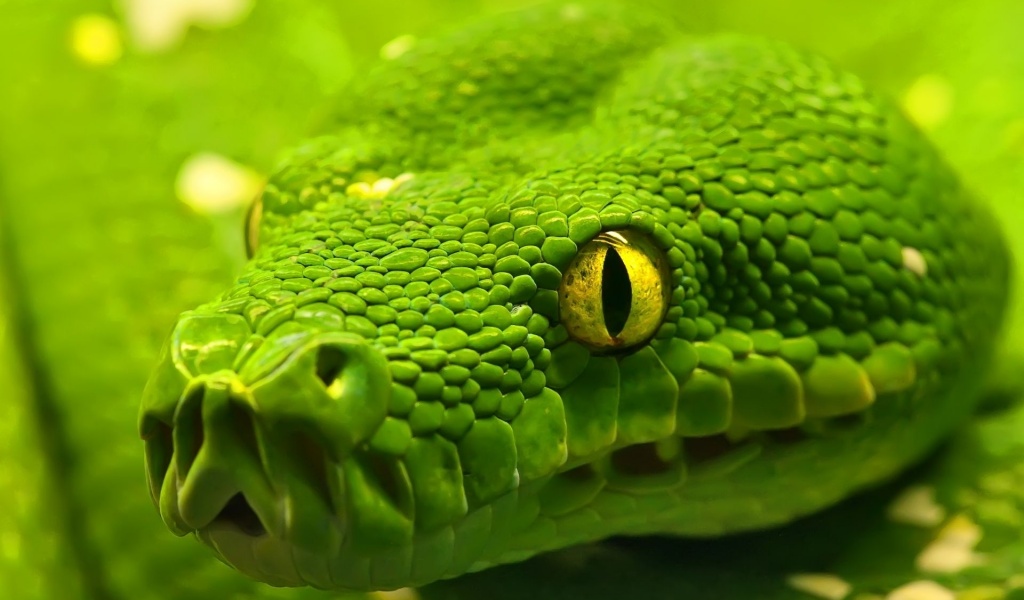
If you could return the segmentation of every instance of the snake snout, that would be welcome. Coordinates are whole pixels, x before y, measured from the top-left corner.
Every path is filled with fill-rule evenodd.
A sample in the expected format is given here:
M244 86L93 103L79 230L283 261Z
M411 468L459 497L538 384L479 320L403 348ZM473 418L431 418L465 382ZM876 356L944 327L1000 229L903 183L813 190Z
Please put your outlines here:
M247 391L231 373L219 373L194 379L180 396L168 418L149 413L143 415L143 436L146 442L147 471L152 495L166 524L176 533L183 534L203 528L215 522L234 523L240 530L258 536L279 527L280 518L276 492L270 479L262 446L267 445L266 434L261 431Z
M340 549L345 527L345 498L340 488L341 470L316 427L306 427L269 409L265 417L256 396L228 373L198 379L182 394L170 424L155 426L156 434L147 438L147 456L169 456L165 466L148 460L150 484L166 526L179 534L196 533L219 551L226 561L259 578L282 585L303 585L309 580L295 572L291 556L303 555L329 557Z
M265 581L283 585L305 585L317 576L298 573L292 563L302 554L314 563L338 554L347 532L351 502L343 491L346 465L383 422L390 396L391 379L385 359L361 338L340 332L292 331L261 339L244 359L205 374L192 363L180 359L183 347L194 353L197 339L182 340L181 330L191 326L183 319L160 368L151 379L143 400L140 427L146 447L146 463L151 493L167 526L179 536L195 532L237 568ZM233 344L243 350L252 343L240 339Z

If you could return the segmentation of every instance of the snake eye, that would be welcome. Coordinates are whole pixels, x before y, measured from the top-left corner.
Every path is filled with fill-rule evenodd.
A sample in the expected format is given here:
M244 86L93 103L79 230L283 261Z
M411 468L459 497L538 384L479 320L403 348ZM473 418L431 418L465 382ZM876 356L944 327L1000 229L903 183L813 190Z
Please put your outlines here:
M561 320L572 337L596 350L609 351L625 349L646 341L657 331L667 310L670 281L667 263L663 253L645 236L631 231L623 230L603 232L581 248L563 275L559 293L559 300Z
M245 231L244 233L247 257L251 259L258 248L260 223L262 215L262 193L254 199L247 211L245 219Z

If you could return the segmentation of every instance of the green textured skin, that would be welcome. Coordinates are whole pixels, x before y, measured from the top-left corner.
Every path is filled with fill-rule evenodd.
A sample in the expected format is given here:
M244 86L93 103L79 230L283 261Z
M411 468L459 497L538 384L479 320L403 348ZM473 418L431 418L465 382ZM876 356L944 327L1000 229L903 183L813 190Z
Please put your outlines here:
M301 146L272 177L263 196L258 249L231 290L181 317L144 396L140 419L152 495L169 527L181 535L193 530L243 572L272 584L349 589L388 589L425 583L610 535L660 533L707 536L774 525L825 507L911 463L971 412L1002 318L1009 269L995 220L969 197L927 143L891 105L824 61L771 42L732 37L681 39L654 19L628 11L554 8L506 17L425 44L367 74L339 109L337 132ZM601 230L643 231L666 255L672 271L670 305L652 340L613 356L597 356L568 337L558 311L558 281L577 250ZM266 532L226 506L241 493ZM911 269L907 251L925 259L927 272ZM371 185L384 177L400 182L386 192Z

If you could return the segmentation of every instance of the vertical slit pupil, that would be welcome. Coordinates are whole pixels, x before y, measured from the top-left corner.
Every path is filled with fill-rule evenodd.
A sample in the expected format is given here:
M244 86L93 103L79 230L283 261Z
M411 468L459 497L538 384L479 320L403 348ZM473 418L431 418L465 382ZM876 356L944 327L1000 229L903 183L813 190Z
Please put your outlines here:
M610 336L615 337L624 329L629 316L632 304L632 287L627 269L620 255L613 247L609 247L606 252L602 272L602 300L605 326Z

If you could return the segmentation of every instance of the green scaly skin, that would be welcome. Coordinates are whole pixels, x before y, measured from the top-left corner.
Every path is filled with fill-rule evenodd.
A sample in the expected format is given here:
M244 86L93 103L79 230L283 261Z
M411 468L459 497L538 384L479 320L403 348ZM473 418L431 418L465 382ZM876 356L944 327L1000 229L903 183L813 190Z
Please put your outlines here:
M679 38L656 18L630 10L549 8L487 22L422 45L369 73L340 109L336 132L301 146L272 177L262 198L257 250L231 289L180 318L144 396L140 418L150 489L166 524L179 536L194 531L230 565L272 585L364 590L417 586L604 536L658 533L703 536L767 527L821 509L915 461L970 413L993 349L1005 302L1009 261L995 221L962 188L920 134L890 104L823 60L771 42L733 37ZM670 266L669 306L647 340L610 355L595 352L568 335L558 304L563 275L578 252L600 232L625 229L647 236Z

